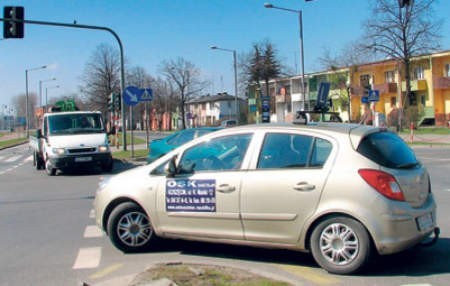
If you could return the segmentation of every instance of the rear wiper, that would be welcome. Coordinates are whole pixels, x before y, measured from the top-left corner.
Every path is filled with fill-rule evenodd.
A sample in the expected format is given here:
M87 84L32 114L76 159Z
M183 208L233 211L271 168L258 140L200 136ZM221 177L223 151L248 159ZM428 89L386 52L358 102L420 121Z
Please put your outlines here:
M412 163L408 163L402 164L397 166L397 168L403 169L407 169L416 167L416 166L420 164L418 162L414 162Z

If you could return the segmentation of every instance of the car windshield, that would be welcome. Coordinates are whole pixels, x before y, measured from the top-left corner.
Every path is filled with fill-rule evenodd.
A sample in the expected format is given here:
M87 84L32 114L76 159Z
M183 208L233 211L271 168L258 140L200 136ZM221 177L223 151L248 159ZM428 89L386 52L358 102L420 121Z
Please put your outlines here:
M391 132L376 132L378 133L373 133L363 138L358 146L357 151L364 156L381 165L390 168L411 168L416 166L419 164L414 153L404 141L397 135Z
M49 134L54 135L79 134L86 133L103 133L103 127L100 114L92 113L80 114L79 112L74 114L69 114L53 115L48 117L49 129Z

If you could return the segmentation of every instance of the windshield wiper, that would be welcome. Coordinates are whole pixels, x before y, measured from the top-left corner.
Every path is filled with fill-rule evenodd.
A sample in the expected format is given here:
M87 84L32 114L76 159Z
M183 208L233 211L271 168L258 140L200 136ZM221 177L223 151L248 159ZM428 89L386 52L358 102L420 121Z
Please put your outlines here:
M417 162L410 162L412 163L407 163L395 166L398 168L403 169L408 169L416 167L416 166L420 164Z

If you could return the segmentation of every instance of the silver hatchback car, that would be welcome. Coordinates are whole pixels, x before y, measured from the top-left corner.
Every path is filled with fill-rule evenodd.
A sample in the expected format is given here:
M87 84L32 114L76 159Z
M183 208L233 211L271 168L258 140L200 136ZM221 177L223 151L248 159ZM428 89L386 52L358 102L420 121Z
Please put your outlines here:
M311 252L317 263L327 271L338 274L349 274L360 270L368 261L374 249L381 255L399 252L420 243L434 232L434 241L439 236L436 221L436 207L427 170L416 158L414 153L397 134L382 129L352 124L330 123L319 123L315 125L277 125L267 124L242 126L218 131L192 141L174 150L150 164L117 175L101 182L96 194L95 202L96 222L108 235L115 246L126 253L151 249L156 237L173 238L287 249Z

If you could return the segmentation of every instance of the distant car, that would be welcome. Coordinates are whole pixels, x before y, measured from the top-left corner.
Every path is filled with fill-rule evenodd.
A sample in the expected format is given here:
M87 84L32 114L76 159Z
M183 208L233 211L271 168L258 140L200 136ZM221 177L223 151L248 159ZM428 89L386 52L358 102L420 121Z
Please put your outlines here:
M237 125L237 121L233 119L229 119L231 120L225 120L221 122L220 126L225 128L228 127L232 127Z
M149 152L147 158L148 163L152 162L172 150L183 144L196 138L220 129L219 127L200 127L198 128L191 128L182 130L174 133L166 137L159 139L152 140L149 145Z
M158 246L154 242L157 237L279 248L310 252L318 264L331 273L348 274L356 272L368 263L373 253L385 255L399 252L419 244L434 232L434 238L428 244L436 243L439 233L436 217L436 206L429 175L425 167L416 157L412 149L396 134L385 129L355 124L319 122L311 125L285 124L262 124L225 128L189 142L150 164L107 178L99 184L94 203L96 222L108 234L114 246L125 252L143 251Z

